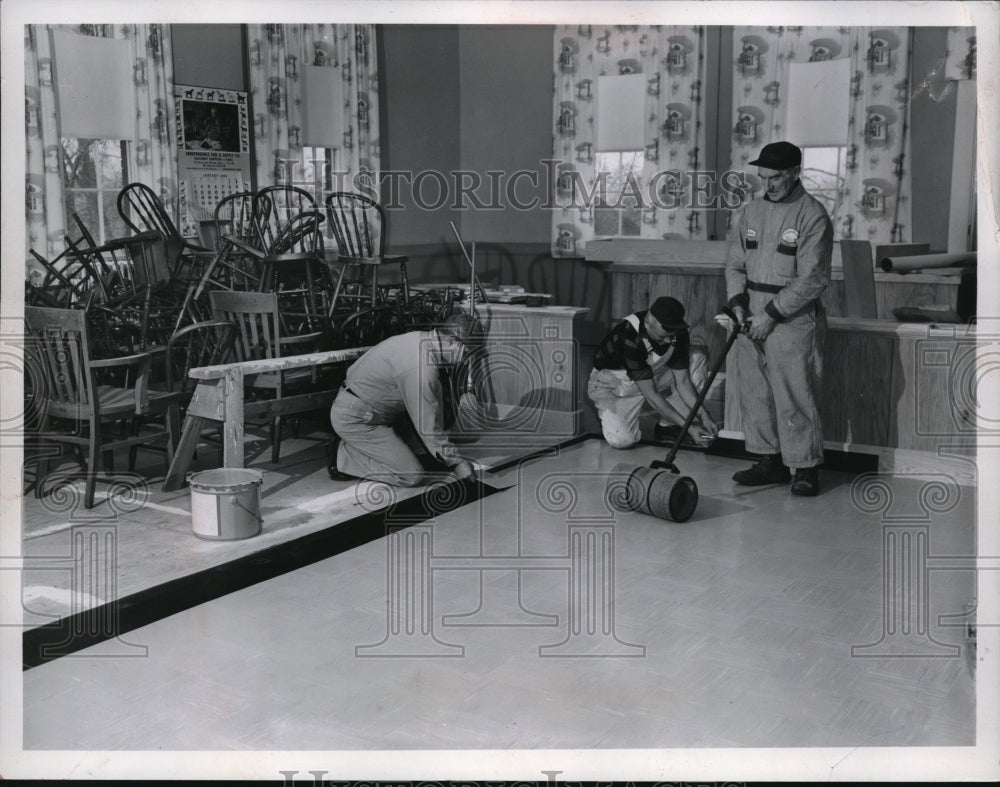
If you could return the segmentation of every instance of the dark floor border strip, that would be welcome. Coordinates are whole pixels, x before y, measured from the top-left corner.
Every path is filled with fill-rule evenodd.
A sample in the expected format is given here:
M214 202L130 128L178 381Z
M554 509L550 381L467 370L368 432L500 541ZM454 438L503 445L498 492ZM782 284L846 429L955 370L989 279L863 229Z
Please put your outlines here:
M23 632L22 670L26 670L125 634L136 629L228 594L331 557L384 536L391 532L423 522L504 490L476 481L456 481L446 485L427 488L420 494L321 530L228 562L130 595L108 603Z
M508 460L499 464L490 466L489 472L497 472L511 468L532 460L556 454L563 449L573 445L590 439L601 438L601 435L593 433L585 433L568 439L558 444L538 449L526 455L514 459Z
M384 536L391 531L418 524L504 490L479 482L454 482L443 487L429 487L419 494L379 510L370 512L321 530L228 562L130 595L123 598L23 632L22 668L26 670L122 635L198 605L336 555ZM824 468L857 473L878 471L878 456L864 453L826 450ZM562 449L587 440L604 438L596 433L584 433L561 443L491 467L491 471L500 471L534 459L556 454ZM705 449L682 447L718 456L753 459L740 439L720 438Z

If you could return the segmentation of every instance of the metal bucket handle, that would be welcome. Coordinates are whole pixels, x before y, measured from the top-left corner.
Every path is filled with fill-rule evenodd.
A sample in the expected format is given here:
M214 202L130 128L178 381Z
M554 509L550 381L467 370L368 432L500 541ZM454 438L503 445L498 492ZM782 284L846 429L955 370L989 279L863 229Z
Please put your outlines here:
M262 526L263 522L262 514L258 511L253 511L242 505L236 495L229 495L229 502L237 506L253 517L257 519L258 523Z

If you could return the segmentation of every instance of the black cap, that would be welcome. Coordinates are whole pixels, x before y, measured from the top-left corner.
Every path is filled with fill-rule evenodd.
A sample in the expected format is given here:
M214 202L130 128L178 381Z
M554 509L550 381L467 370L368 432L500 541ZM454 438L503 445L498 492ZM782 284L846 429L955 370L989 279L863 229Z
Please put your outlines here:
M784 170L801 165L802 156L800 148L786 141L781 141L764 145L758 158L748 164L778 171Z
M685 309L679 301L672 297L663 296L656 299L649 307L649 311L665 331L678 331L688 327L684 319Z

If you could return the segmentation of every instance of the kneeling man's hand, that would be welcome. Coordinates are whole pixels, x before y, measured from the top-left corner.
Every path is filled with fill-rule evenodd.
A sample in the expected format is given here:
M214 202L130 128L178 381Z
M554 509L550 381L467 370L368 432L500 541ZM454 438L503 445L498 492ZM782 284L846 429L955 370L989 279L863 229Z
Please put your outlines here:
M476 473L474 465L468 460L463 460L451 469L455 476L461 480L470 479L475 479Z

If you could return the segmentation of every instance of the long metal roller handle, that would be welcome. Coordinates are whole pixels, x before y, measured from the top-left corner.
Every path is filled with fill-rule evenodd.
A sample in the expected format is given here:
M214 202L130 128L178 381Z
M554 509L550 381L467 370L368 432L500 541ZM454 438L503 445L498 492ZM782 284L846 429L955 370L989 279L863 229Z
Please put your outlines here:
M723 313L732 320L733 326L723 351L713 366L696 400L682 426L678 436L664 460L658 460L651 465L655 467L672 469L674 472L678 472L673 463L682 442L704 401L733 344L739 335L748 330L748 326L738 320L735 314L728 308L724 308Z

